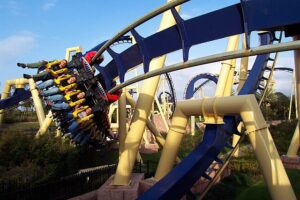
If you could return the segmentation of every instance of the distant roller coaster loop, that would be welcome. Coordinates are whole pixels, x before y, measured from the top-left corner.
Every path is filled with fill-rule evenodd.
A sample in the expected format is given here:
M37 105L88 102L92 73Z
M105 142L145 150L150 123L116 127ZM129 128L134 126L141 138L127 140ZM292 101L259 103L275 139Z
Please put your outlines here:
M207 83L211 81L215 83L217 83L218 79L216 75L208 73L202 73L204 74L199 74L193 77L188 83L185 90L184 95L184 99L188 99L192 98L195 93L196 92L202 87L207 84ZM200 80L203 79L208 79L199 85L200 86L195 87L196 82Z

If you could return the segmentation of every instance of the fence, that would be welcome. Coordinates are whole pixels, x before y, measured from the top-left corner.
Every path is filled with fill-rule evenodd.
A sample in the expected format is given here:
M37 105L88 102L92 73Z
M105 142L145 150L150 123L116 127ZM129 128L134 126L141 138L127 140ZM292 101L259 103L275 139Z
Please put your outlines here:
M21 186L20 183L12 182L8 182L0 183L0 199L10 200L11 199L28 199L32 200L37 199L66 199L98 189L110 176L114 174L116 169L116 165L109 165L111 166L102 167L98 169L89 170L73 175L66 177L64 177L59 180L36 185L27 184ZM136 173L144 173L146 178L152 176L152 173L149 171L150 167L150 162L147 161L145 164L139 163L136 164L133 171Z

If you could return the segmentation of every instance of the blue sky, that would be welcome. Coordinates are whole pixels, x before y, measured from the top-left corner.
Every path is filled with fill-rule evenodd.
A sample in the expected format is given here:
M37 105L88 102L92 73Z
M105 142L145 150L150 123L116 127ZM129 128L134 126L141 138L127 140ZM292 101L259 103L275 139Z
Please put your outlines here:
M127 25L152 10L167 2L164 0L157 0L153 1L145 0L132 0L128 1L114 0L110 1L98 0L81 1L77 0L28 0L24 1L18 0L0 0L0 69L2 73L0 73L0 89L2 90L5 80L21 77L23 73L34 73L36 72L16 67L16 62L32 62L40 60L46 60L59 59L64 57L66 48L79 45L85 50L88 50L99 43L111 37ZM194 0L182 5L181 16L186 19L196 16L240 2L231 0L225 1L216 0L206 1ZM194 69L172 74L180 98L188 80L197 73L210 72L218 72L221 64L217 63ZM192 48L191 57L194 58L226 50L227 39L222 39L208 44L204 44L200 47ZM161 16L159 16L138 28L138 29L143 36L149 35L153 33L157 30ZM291 75L284 73L279 74L276 89L289 93L290 85ZM292 53L285 53L277 63L289 67L293 67ZM181 54L175 51L167 60L167 64L178 62L181 60Z

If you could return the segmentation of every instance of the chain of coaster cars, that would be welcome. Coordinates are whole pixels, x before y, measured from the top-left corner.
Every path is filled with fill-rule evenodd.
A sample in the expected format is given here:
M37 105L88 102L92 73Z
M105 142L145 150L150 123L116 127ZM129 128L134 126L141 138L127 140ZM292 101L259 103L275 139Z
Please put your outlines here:
M55 67L61 62L59 61L49 62L46 67L49 69L54 79L54 83L57 88L59 88L59 93L64 95L64 102L69 104L69 109L63 110L55 110L50 106L45 106L52 111L53 118L56 124L63 134L76 144L81 145L90 145L97 148L102 148L114 139L110 133L110 123L108 118L109 102L106 95L104 82L101 74L94 75L95 69L89 64L81 53L76 53L66 67L55 71ZM69 84L67 80L72 77L76 77L76 82ZM84 92L84 98L77 99L77 94ZM73 127L71 132L71 126Z

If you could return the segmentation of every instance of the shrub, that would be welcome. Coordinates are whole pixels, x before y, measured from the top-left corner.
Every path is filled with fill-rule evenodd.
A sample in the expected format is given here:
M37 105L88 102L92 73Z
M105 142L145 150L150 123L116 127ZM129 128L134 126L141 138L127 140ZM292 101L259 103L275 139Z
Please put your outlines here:
M75 173L82 168L93 167L106 162L106 159L109 153L106 150L98 152L93 149L84 146L79 148L76 148L68 143L63 141L61 138L56 138L51 135L45 135L36 140L33 135L16 132L5 132L0 135L0 181L18 182L21 184L31 183L31 184L43 182L52 179L56 179L60 177L70 175Z
M190 152L202 141L203 133L202 131L197 130L196 132L195 130L195 135L193 136L189 134L184 136L180 146L179 153L178 153L181 158L183 158L187 157Z
M250 184L249 176L248 176L245 174L236 172L229 176L225 178L219 183L212 187L207 194L204 199L208 199L212 200L216 199L226 199L230 200L234 198L233 197L238 195L241 189L247 188Z
M297 121L298 120L295 120L291 121L284 121L281 123L275 126L276 125L271 125L270 128L269 128L275 144L278 151L280 155L286 154L292 138L296 127Z
M13 168L8 169L4 174L3 171L0 175L0 180L3 182L7 182L14 183L20 185L24 185L27 183L35 181L41 177L43 177L45 171L39 166L32 162L24 162L19 166L17 166Z
M255 157L253 156L248 156L244 157L237 158L230 160L229 165L229 166L233 173L235 172L247 174L254 177L262 175L261 174L261 173L259 165Z

